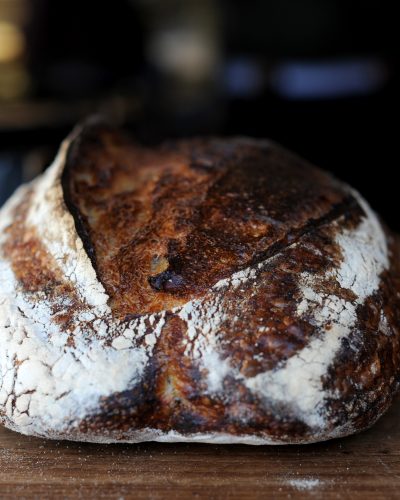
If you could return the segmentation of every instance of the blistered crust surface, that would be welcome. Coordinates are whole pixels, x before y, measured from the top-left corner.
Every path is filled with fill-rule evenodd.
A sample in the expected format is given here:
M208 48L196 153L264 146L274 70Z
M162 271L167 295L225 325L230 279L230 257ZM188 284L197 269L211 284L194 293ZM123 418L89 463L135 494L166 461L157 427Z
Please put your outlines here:
M399 243L383 229L375 214L358 195L267 142L244 140L189 141L165 147L162 152L147 151L130 144L110 130L95 127L63 145L53 166L31 185L21 188L0 212L0 417L7 426L26 434L100 442L157 440L162 441L238 442L253 444L302 443L346 435L371 425L389 405L399 380ZM271 182L268 187L259 187L255 179ZM287 176L297 181L290 187Z

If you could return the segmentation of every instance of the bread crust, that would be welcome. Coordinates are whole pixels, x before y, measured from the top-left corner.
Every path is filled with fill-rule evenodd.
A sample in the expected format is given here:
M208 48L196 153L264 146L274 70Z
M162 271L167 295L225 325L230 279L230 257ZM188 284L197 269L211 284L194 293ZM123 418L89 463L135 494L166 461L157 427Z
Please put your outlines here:
M273 143L245 138L221 139L195 139L166 144L151 150L135 145L116 130L93 121L78 129L63 144L53 165L36 181L19 189L0 212L0 418L5 425L21 432L45 437L98 442L179 441L263 444L306 443L347 435L371 426L389 406L399 383L400 270L398 238L388 231L357 192Z

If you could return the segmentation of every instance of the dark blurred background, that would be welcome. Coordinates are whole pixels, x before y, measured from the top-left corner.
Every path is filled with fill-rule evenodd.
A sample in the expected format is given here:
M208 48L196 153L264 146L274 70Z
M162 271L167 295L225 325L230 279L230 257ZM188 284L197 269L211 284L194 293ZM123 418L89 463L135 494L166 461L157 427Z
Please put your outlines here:
M155 143L166 138L199 134L241 134L272 138L350 183L362 192L393 228L400 230L400 222L397 216L397 99L399 74L397 5L394 1L284 0L235 1L231 0L122 0L111 2L72 0L0 0L0 205L20 182L29 180L49 164L60 142L76 122L93 112L101 112L128 129L142 142Z

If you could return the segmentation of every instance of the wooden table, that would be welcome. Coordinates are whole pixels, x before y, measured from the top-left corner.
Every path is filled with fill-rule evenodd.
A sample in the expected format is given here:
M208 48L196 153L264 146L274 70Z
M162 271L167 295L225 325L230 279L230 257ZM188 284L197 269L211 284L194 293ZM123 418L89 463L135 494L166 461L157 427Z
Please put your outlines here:
M275 447L226 446L146 443L137 445L97 445L50 441L26 437L0 428L0 498L68 498L159 499L163 498L254 499L306 498L382 499L400 498L400 397L391 409L371 430L353 437L314 445Z

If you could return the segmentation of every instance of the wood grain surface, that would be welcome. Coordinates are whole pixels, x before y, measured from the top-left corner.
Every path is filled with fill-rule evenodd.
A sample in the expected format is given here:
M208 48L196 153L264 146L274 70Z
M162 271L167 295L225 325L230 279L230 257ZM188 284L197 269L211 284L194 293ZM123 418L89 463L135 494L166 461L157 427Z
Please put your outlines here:
M26 437L0 427L0 498L70 498L155 499L194 498L223 499L294 498L383 499L400 498L400 397L387 414L370 430L352 437L313 445L272 447L228 446L145 443L137 445L98 445L51 441Z

